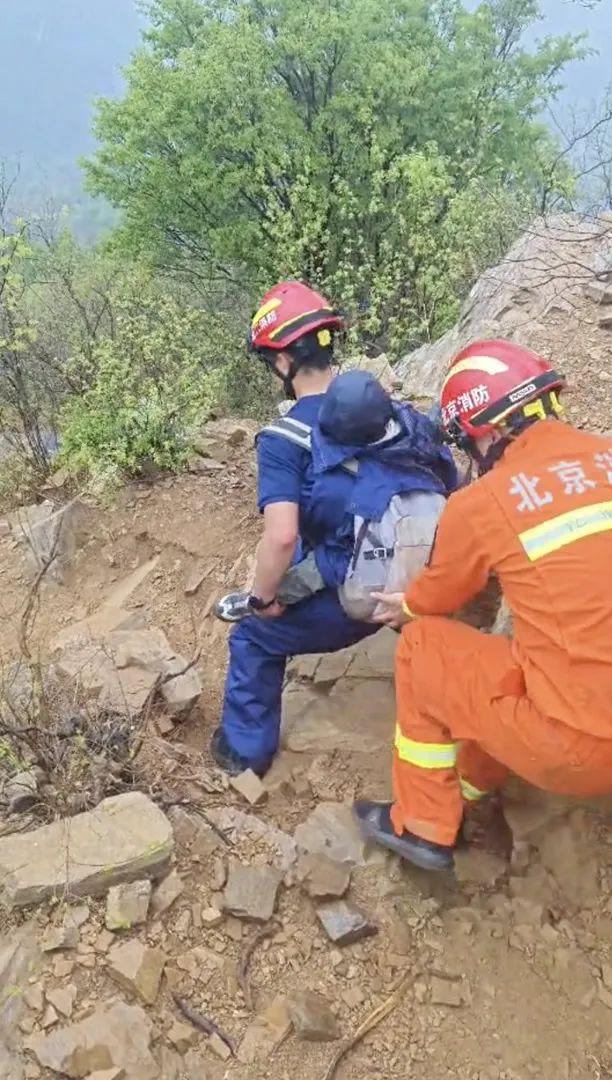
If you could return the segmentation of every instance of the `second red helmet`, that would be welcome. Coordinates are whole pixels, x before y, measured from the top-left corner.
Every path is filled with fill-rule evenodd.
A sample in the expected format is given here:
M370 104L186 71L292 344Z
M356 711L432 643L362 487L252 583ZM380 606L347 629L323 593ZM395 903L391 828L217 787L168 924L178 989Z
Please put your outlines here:
M266 294L252 320L249 337L250 346L254 351L265 350L282 350L306 334L320 328L341 329L344 325L344 319L321 294L301 282L287 281L278 284Z
M530 350L508 340L493 339L473 342L454 358L442 388L440 402L443 426L450 436L461 434L473 438L489 433L513 413L523 409L528 403L565 386L565 380L546 360Z

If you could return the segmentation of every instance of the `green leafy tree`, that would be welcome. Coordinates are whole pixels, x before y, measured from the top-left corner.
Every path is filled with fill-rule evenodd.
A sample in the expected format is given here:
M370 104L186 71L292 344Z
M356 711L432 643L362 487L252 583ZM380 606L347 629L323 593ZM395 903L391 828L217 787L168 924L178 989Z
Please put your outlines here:
M397 352L443 331L455 315L457 302L482 268L499 255L537 203L543 184L567 189L568 171L538 117L545 103L555 95L563 65L581 51L576 38L546 39L531 54L522 45L524 32L538 18L536 0L487 0L470 14L458 0L154 0L149 6L150 28L128 71L124 100L99 103L96 127L101 149L87 165L90 187L124 210L123 244L161 266L182 270L203 283L222 283L243 301L284 273L311 279L358 316L358 333Z

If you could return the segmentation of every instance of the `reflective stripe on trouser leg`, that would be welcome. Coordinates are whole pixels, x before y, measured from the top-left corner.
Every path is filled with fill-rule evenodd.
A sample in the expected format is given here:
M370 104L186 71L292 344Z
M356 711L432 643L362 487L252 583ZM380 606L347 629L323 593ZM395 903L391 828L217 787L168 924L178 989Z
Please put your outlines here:
M480 790L463 777L459 777L462 796L465 800L471 802L476 802L488 795L490 793L484 790Z
M419 742L408 738L403 735L398 724L395 733L395 749L400 760L424 769L446 769L456 767L458 748L456 742L442 743L431 743Z

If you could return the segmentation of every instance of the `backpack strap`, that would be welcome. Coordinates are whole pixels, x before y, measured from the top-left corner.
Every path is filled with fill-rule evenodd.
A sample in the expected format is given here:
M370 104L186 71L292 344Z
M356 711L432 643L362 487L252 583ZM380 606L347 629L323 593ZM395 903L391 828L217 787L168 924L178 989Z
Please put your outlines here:
M312 453L311 439L312 427L291 417L283 417L263 427L260 433L275 434L295 444L308 453ZM356 459L351 459L343 462L341 466L344 470L354 476L359 472L359 466Z
M393 558L395 549L386 547L382 545L378 536L371 528L371 522L365 518L360 524L355 537L353 553L348 573L352 573L362 550L364 544L367 539L371 546L368 551L364 552L363 557L365 561L384 560Z

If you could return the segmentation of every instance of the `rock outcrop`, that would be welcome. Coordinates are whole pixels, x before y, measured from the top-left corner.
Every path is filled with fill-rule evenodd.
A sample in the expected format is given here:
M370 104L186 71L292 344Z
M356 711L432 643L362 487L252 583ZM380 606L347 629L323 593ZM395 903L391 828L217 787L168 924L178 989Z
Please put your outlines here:
M197 702L202 692L202 684L198 671L172 648L165 634L159 628L122 625L99 633L93 639L84 628L76 627L73 635L65 637L57 663L58 672L77 681L84 694L97 698L101 707L116 713L138 716L157 689L171 718L187 714Z
M0 901L9 907L21 907L55 896L102 896L112 885L148 876L159 877L167 868L173 847L172 827L165 815L142 793L134 792L104 799L95 810L52 823L27 834L15 834L0 839Z
M123 1068L125 1080L156 1080L161 1074L149 1048L152 1024L141 1007L116 1002L102 1005L80 1022L55 1030L49 1035L42 1033L31 1036L26 1045L34 1054L41 1066L71 1078L84 1078L93 1072Z
M609 331L598 324L602 314L593 308L593 303L602 303L599 290L595 301L592 290L612 279L612 224L603 218L590 223L574 214L535 221L513 246L501 263L483 274L472 289L463 305L457 324L435 343L422 346L401 360L394 370L401 384L403 394L418 401L429 401L437 396L452 357L471 341L489 337L509 338L539 351L570 375L573 368L583 376L586 357L599 358L599 366L605 368L604 358L607 352L609 366L611 344Z
M11 514L8 519L11 526L13 537L22 545L25 556L27 574L33 579L44 570L47 579L60 583L64 581L66 572L74 558L79 542L79 523L83 506L74 500L60 507L48 500L41 503L23 507Z

